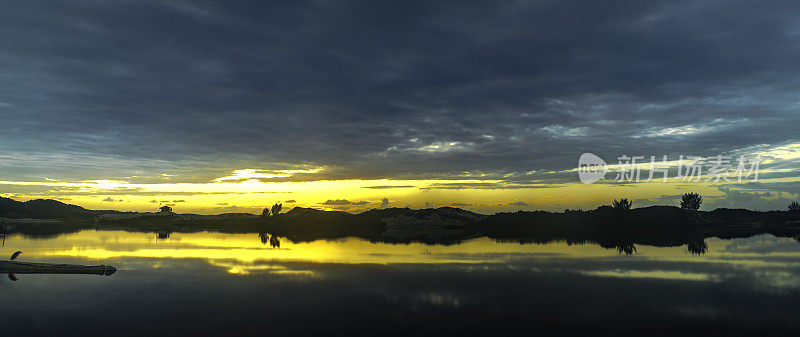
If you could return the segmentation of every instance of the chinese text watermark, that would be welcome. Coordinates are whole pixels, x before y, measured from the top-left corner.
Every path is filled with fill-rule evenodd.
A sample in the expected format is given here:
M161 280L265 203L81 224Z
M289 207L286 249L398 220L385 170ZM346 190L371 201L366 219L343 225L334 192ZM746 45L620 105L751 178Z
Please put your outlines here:
M663 182L667 182L670 177L671 172L675 172L673 177L685 182L698 182L702 181L725 182L736 181L740 183L744 181L758 181L759 173L759 166L762 160L759 155L738 157L719 155L710 157L688 156L681 155L670 161L667 155L659 156L633 156L623 155L617 158L618 162L614 167L615 181L620 182L648 182L660 179ZM583 153L579 159L578 171L581 182L585 184L590 184L605 178L605 176L609 171L609 166L602 158L590 153Z

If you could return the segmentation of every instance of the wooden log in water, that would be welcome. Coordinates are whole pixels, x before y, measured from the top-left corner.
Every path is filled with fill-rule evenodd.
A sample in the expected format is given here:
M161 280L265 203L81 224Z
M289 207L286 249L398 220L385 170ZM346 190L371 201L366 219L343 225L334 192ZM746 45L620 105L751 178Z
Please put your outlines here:
M17 274L92 274L109 276L116 272L116 267L102 265L98 266L91 266L62 264L38 263L7 261L0 261L0 273Z

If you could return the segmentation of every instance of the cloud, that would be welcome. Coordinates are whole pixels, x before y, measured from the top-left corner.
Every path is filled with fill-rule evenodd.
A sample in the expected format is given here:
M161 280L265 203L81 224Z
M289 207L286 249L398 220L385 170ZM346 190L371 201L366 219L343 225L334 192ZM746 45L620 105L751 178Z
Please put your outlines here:
M344 199L340 199L330 200L330 199L320 204L330 206L358 205L365 205L369 203L370 202L364 201L352 202L352 201Z
M666 137L673 136L682 137L695 135L732 128L743 125L751 121L747 118L742 118L735 120L729 120L722 118L718 118L708 123L702 124L690 124L681 126L661 128L660 127L650 128L638 134L631 136L635 138L647 137L651 138L656 137Z
M490 181L422 187L429 189L506 189L541 188L575 181L574 175L553 173L574 168L577 157L588 150L604 158L632 155L689 154L707 156L764 144L773 145L797 139L797 98L800 82L795 75L800 8L787 0L766 7L755 1L657 1L616 3L612 6L586 6L573 1L521 2L411 1L394 3L346 2L333 6L324 1L259 3L167 4L159 1L96 2L25 1L0 14L0 39L11 44L0 57L4 79L0 86L4 121L0 165L5 179L25 181L47 177L70 180L139 176L138 182L163 182L162 172L170 172L171 181L228 183L245 180L282 181L337 179L470 179ZM44 9L53 19L40 19ZM367 188L398 188L385 184Z
M382 198L379 208L387 208L389 205L389 199L387 198Z
M512 206L529 206L529 204L525 202L521 201L517 201L517 202L510 203L507 205Z
M182 200L174 200L171 202L176 203L183 203L187 201L180 199Z
M109 202L122 202L123 200L121 199L117 200L110 197L108 197L100 201Z
M780 193L770 192L752 192L724 187L719 187L718 190L724 194L721 196L704 196L704 204L702 209L725 208L745 208L755 210L785 210L788 205L795 200L784 197Z
M284 201L284 203L295 203L298 201L291 199L289 200Z
M289 178L298 175L319 173L323 168L316 168L312 169L292 169L270 170L246 169L236 170L230 175L214 179L215 182L238 181L244 181L254 179L265 181L268 181L275 178Z
M465 189L485 189L489 190L500 189L528 189L551 188L556 187L556 185L547 184L535 181L499 181L495 182L467 182L445 183L433 183L422 188L423 190L452 189L456 190ZM506 175L507 179L510 175Z
M450 206L457 207L473 206L471 205L473 204L468 203L451 203Z

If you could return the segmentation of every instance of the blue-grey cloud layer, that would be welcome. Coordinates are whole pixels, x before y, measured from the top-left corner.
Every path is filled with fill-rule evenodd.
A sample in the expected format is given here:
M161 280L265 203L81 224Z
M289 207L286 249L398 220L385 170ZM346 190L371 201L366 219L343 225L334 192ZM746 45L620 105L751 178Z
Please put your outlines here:
M0 159L6 179L48 175L83 179L103 170L111 176L163 170L218 176L232 167L277 168L299 164L331 166L330 177L449 177L467 172L512 173L572 167L581 152L594 152L610 159L622 154L684 154L709 155L757 144L775 144L797 139L800 35L800 6L791 1L441 1L290 1L76 1L4 1L0 17L0 148L6 157Z

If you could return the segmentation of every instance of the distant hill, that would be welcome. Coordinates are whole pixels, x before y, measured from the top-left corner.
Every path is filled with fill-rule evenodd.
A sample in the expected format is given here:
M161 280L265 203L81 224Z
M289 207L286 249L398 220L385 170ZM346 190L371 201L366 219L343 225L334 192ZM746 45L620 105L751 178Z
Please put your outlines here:
M96 213L76 205L65 204L59 201L48 199L38 199L21 202L8 198L0 197L0 218L15 219L27 218L40 219L50 219L77 218L91 216Z

